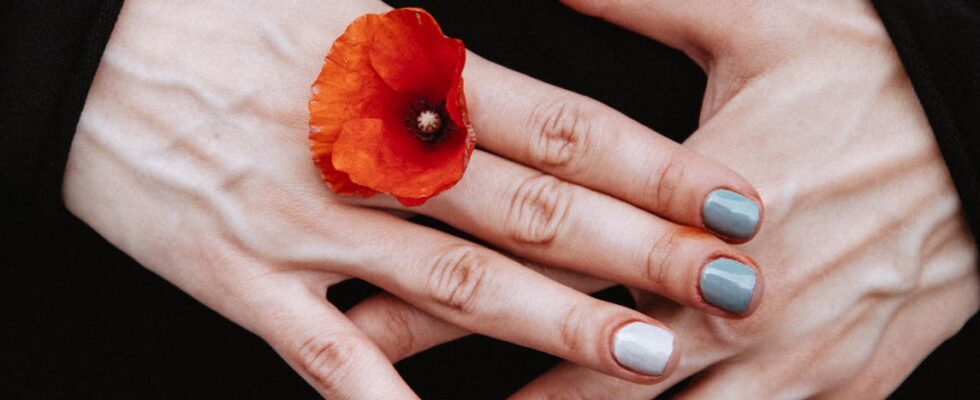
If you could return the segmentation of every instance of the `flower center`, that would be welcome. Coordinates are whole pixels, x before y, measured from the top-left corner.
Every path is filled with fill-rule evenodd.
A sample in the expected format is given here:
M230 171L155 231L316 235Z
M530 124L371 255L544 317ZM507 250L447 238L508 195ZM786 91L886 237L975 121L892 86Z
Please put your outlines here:
M411 105L405 123L410 133L417 139L429 145L434 145L440 142L454 130L454 126L449 118L444 104L435 105L431 104L424 100L419 100L418 102Z
M438 113L431 110L426 110L421 112L416 119L418 130L425 134L433 134L441 128L442 124L442 120Z

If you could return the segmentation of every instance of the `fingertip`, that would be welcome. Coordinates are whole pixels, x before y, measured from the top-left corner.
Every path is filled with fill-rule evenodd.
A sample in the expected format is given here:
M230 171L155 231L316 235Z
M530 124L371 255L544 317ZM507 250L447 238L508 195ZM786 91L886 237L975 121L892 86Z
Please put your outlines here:
M680 356L675 333L671 329L656 321L634 321L626 323L616 329L612 339L612 356L622 373L618 374L621 378L637 383L644 384L656 383L665 379L676 369Z
M738 313L728 312L723 310L719 315L726 318L738 320L746 318L754 314L760 305L761 305L765 290L765 281L764 276L756 263L749 257L742 255L743 263L753 269L756 275L755 282L751 299L746 307L745 311Z
M766 213L766 206L760 194L753 188L750 186L745 190L743 191L744 195L756 204L758 208L758 214L757 221L753 230L745 237L740 239L738 238L721 238L731 244L737 245L746 243L754 240L761 230L764 224Z
M749 304L749 305L745 312L738 317L740 318L745 318L753 314L757 310L761 303L764 296L765 286L765 281L762 274L757 272L757 277L755 289L753 297Z
M682 357L682 351L680 346L679 346L675 335L675 339L673 352L663 373L659 377L658 375L655 382L659 382L666 379L672 375L676 370Z
M737 189L729 187L718 187L708 192L702 202L701 217L702 227L729 243L738 244L747 242L754 238L761 228L764 214L764 205L756 190Z
M702 309L711 314L731 319L742 319L752 314L760 304L764 289L764 284L761 272L752 260L745 255L733 256L726 255L711 258L700 270L697 290L704 305Z

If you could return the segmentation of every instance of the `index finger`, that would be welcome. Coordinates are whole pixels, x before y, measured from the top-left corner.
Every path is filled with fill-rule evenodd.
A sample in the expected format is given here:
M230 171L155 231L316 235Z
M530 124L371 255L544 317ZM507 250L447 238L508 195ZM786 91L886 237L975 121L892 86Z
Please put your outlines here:
M730 242L745 242L757 233L762 217L762 202L758 193L746 180L727 167L692 151L594 100L547 84L497 65L470 53L471 60L466 71L470 113L480 136L480 146L494 153L555 176L608 194L683 225L707 229Z

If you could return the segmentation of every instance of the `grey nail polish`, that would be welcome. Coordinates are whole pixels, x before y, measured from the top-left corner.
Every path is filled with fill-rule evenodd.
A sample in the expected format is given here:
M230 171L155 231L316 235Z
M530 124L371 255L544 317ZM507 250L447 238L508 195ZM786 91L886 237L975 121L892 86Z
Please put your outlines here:
M670 332L660 327L640 322L632 322L620 328L614 336L613 351L615 357L620 364L634 371L648 375L661 375L669 363L674 347L674 337Z
M757 279L755 270L734 260L725 258L718 258L705 265L702 271L700 279L700 289L704 300L713 305L727 311L737 313L745 313L753 297Z
M760 217L760 206L752 200L733 191L722 189L718 189L708 195L703 206L703 214L705 226L715 232L734 239L746 239L754 233Z

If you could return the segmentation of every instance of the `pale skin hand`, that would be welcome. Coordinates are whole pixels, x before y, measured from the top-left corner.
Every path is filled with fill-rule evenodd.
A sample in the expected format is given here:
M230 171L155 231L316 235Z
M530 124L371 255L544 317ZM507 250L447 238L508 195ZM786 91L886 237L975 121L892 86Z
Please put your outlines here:
M644 375L622 366L612 357L610 338L618 328L633 321L661 324L644 313L592 299L494 251L364 206L398 208L396 202L380 197L367 201L333 196L321 180L309 156L307 103L310 87L334 38L359 14L388 10L382 3L300 0L277 3L233 1L157 2L127 1L107 48L81 118L66 170L64 196L68 208L121 250L216 311L264 338L319 392L332 398L411 398L415 396L368 336L325 300L326 288L351 276L367 280L431 315L466 329L544 351L633 382L653 383L669 375L679 359L676 351L662 376ZM600 104L496 66L471 54L466 69L470 111L481 145L460 185L413 211L439 218L508 252L572 272L545 271L560 280L583 273L650 290L703 311L734 319L752 313L762 292L760 283L749 309L739 316L708 305L696 290L700 266L720 255L756 265L724 240L704 232L700 205L711 190L724 187L759 201L756 191L730 169L677 145ZM575 278L576 288L586 289L598 282Z
M980 306L980 280L977 269L977 250L962 218L959 201L918 100L883 27L870 4L864 1L830 2L594 1L566 0L575 9L618 24L683 50L705 69L709 77L700 127L684 146L725 163L755 183L767 204L767 218L757 238L742 248L764 266L768 287L766 300L751 318L735 321L697 313L642 290L633 290L640 310L670 324L677 332L685 356L673 376L655 385L639 385L601 375L578 365L564 364L523 388L514 398L609 399L649 399L686 377L696 378L680 398L884 398L940 343L956 333ZM379 296L348 313L394 360L467 333L391 299ZM570 277L565 282L590 291L603 285ZM381 321L399 321L398 331Z

